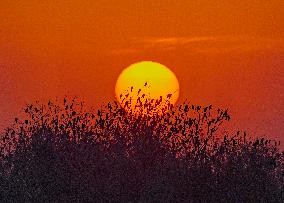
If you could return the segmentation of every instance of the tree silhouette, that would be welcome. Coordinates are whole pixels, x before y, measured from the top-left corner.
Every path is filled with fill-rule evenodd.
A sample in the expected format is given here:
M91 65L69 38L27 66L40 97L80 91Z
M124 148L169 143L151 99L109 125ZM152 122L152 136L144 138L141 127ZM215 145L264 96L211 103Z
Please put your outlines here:
M247 136L245 132L237 132L233 134L223 134L217 130L225 122L231 120L228 111L219 109L215 110L210 106L203 107L185 103L175 107L168 102L161 104L162 100L151 100L146 98L135 106L135 113L131 105L129 94L122 105L115 102L106 104L99 110L87 109L81 101L75 99L71 100L64 99L62 103L49 101L47 106L37 102L24 108L25 119L16 119L13 125L6 130L0 141L1 156L0 175L0 202L134 202L282 202L284 198L283 188L284 184L284 154L279 151L278 147L280 143L262 138L254 139Z

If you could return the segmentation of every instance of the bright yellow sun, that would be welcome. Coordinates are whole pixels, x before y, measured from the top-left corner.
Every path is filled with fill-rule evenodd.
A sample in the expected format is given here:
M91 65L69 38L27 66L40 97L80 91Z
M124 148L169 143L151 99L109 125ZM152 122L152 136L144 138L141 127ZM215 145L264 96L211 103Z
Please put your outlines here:
M170 69L163 65L159 63L150 61L144 61L135 63L124 69L119 76L116 83L115 90L116 98L122 105L124 96L123 98L121 95L125 95L133 91L131 95L132 99L132 106L142 94L139 95L140 90L149 97L148 98L157 100L161 99L161 95L163 100L168 100L171 104L175 104L178 99L179 95L179 83L174 73Z

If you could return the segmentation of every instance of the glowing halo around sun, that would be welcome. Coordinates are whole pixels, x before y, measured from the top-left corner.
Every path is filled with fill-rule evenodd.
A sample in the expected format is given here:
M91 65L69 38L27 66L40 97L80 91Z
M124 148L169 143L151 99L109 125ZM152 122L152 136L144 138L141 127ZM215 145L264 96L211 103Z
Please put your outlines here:
M147 96L148 99L161 100L161 95L163 100L168 102L174 105L177 101L179 96L179 83L177 78L173 72L168 68L160 63L149 61L143 61L136 63L132 64L123 70L120 74L117 80L115 87L115 93L116 97L120 104L124 103L125 96L130 94L131 98L131 106L134 106L136 103L138 98L142 96L142 93ZM143 92L139 95L140 90Z

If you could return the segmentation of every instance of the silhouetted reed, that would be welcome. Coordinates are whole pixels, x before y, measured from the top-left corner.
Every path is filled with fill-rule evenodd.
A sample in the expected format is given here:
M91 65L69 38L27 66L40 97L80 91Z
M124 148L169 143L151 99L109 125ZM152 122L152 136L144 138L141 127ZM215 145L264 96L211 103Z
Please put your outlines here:
M284 170L283 160L284 156L278 149L278 143L264 138L253 139L248 137L245 132L228 133L222 134L217 130L223 123L229 121L230 117L227 110L213 109L211 105L204 107L194 105L187 103L177 106L173 106L166 100L149 100L138 101L134 109L132 105L131 96L127 96L121 105L116 102L106 104L99 110L87 109L81 101L75 99L71 100L65 99L61 102L48 102L47 106L37 102L28 106L24 109L25 119L16 119L13 125L6 129L5 133L1 138L0 148L1 152L0 179L0 202L180 202L283 202Z

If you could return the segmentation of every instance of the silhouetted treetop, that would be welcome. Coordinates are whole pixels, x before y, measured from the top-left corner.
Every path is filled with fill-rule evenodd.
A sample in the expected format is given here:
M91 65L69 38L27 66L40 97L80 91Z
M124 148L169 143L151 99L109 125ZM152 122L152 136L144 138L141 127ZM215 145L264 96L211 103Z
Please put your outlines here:
M166 102L161 106L158 100L138 100L135 109L131 107L131 96L126 94L124 103L120 104L114 101L103 105L101 109L87 108L83 102L77 99L70 99L65 98L61 101L50 101L46 104L36 102L25 107L23 119L16 118L14 124L7 129L0 142L1 157L0 174L0 200L8 202L20 201L63 202L92 202L97 201L110 202L114 201L133 202L281 202L283 198L284 174L284 154L279 151L278 142L261 138L251 138L245 132L225 133L218 130L224 123L230 120L229 110L215 109L210 105L203 107L186 102L176 106Z

